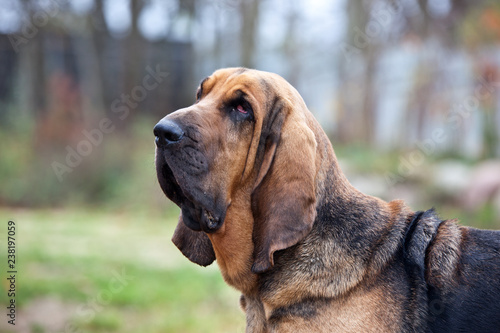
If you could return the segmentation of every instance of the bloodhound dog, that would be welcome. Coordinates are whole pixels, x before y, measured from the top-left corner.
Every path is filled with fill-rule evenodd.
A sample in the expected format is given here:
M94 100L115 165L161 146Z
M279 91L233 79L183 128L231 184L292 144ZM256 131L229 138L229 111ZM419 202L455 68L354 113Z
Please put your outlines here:
M456 220L441 220L434 211L413 212L400 200L388 202L359 192L347 181L338 164L331 143L295 89L278 75L244 68L220 69L200 83L194 105L166 115L154 128L156 140L156 170L159 183L167 197L182 209L172 241L189 260L203 266L209 265L216 259L225 282L242 292L240 303L246 314L247 332L500 332L500 231L484 231L458 225Z

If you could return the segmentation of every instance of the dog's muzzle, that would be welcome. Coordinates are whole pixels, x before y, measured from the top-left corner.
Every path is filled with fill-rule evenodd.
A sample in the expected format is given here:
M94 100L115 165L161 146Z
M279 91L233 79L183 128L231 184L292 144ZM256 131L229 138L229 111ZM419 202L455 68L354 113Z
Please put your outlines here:
M203 189L203 177L208 173L208 162L203 154L185 132L180 124L164 117L155 126L153 131L157 148L156 161L157 176L161 187L166 196L181 208L184 224L189 228L195 231L203 231L207 233L212 233L216 231L222 226L226 209L225 205L220 203Z

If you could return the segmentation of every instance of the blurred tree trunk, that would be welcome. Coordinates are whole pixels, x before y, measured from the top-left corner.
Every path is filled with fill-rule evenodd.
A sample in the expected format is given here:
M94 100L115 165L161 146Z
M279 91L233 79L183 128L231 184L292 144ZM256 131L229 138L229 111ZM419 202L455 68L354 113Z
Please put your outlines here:
M105 73L106 67L104 60L105 44L109 42L109 33L105 19L103 9L103 0L95 0L93 11L89 15L87 19L87 25L90 30L92 49L88 56L92 59L89 61L95 65L89 68L93 73L92 94L95 99L96 108L104 108L98 111L109 111L109 106L111 103L111 89L109 89L108 81Z
M44 39L44 30L40 28L36 37L31 42L31 50L25 49L30 55L31 61L33 65L32 69L31 86L30 88L32 100L31 104L37 118L38 119L42 118L47 110L46 109L46 78L44 68L45 70L45 60L43 47Z
M405 137L409 139L407 143L413 145L415 141L421 141L426 139L425 130L426 121L428 117L429 97L432 93L432 84L434 73L428 68L432 68L432 61L424 58L419 61L419 63L414 70L413 77L414 80L411 86L408 100L406 110L408 110L405 119L404 131L400 133L401 137L401 143L405 143ZM414 134L414 138L410 138L410 134Z
M129 34L123 42L123 64L122 71L124 76L122 90L120 94L128 95L127 99L131 100L130 107L130 112L127 117L123 122L119 122L126 128L130 128L131 125L135 116L140 110L140 104L141 100L134 99L134 93L133 89L138 85L142 84L141 76L144 70L144 63L143 59L144 49L144 45L143 40L138 28L138 19L144 5L143 0L130 0L130 5L131 21Z
M223 44L223 26L219 17L217 17L215 22L214 27L215 42L213 48L213 57L216 69L217 68L219 68L223 66L222 56ZM217 15L220 15L220 12L218 12Z
M225 7L223 7L224 1L214 3L210 2L208 3L214 8L215 14L215 21L213 25L214 41L213 47L211 49L213 66L209 67L219 68L223 67L225 63L224 58L224 47L225 35L227 34L227 30L225 26L223 17L228 9ZM201 54L205 62L210 64L211 62L206 60L206 54Z
M25 106L27 110L31 111L37 120L42 119L46 111L47 100L45 67L44 46L44 27L38 27L36 31L31 29L29 30L34 33L30 38L26 38L27 42L21 45L20 50L21 57L20 72L26 74L26 81L27 85L23 85L25 90L22 102ZM33 3L29 0L21 0L21 7L27 17L31 18L35 12Z
M377 96L376 91L377 87L375 87L376 83L376 74L378 59L378 54L379 54L377 45L373 45L369 44L365 49L364 56L364 60L366 64L364 76L364 86L362 108L360 118L359 120L360 126L358 134L362 142L367 145L370 145L374 143L376 122L375 124L376 114Z
M497 156L499 145L499 130L496 118L498 95L497 90L493 90L491 94L484 97L480 100L481 107L479 109L482 119L482 137L483 145L482 158L487 159L491 159ZM487 63L482 64L481 73L482 76L491 87L500 79L500 74L497 66L493 63L485 62Z
M255 50L255 46L259 15L260 0L241 0L240 5L240 12L242 21L240 33L240 53L241 51L240 60L241 66L251 68L255 66L254 58Z
M289 70L287 77L288 81L294 86L298 86L297 85L299 81L301 64L300 61L300 52L298 44L297 44L295 27L297 26L297 22L299 18L299 9L296 2L291 1L288 5L289 6L289 10L287 14L286 30L286 34L283 43L283 51L288 62Z
M179 6L179 12L182 12L189 16L188 36L189 35L191 35L192 27L194 23L195 19L195 15L196 1L194 0L178 0Z
M130 0L130 5L131 21L130 30L128 35L124 42L124 68L123 68L125 76L124 83L124 92L129 94L133 87L139 83L139 73L142 72L141 55L143 51L141 43L142 39L138 27L138 19L142 9L143 1L141 0Z
M360 142L364 144L371 144L374 137L376 96L374 88L378 58L378 49L377 40L367 37L365 29L370 17L370 10L367 3L360 1L351 1L347 3L348 23L346 39L342 47L343 52L338 63L338 69L341 85L339 89L339 99L340 109L338 121L338 132L339 140L346 143ZM353 64L364 69L363 75L355 75L347 70L353 68Z

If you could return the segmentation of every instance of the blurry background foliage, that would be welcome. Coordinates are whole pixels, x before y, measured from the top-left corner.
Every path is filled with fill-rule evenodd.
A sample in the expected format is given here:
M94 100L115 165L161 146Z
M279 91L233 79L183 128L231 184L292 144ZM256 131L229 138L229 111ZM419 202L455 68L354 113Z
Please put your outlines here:
M0 0L0 218L19 222L19 247L23 272L20 276L20 332L61 332L69 322L84 331L151 332L243 332L244 318L237 305L237 294L224 285L216 268L202 269L188 263L170 243L178 210L162 194L155 179L153 126L162 116L192 103L198 82L219 67L244 66L279 73L297 88L332 141L343 170L354 185L366 193L388 200L402 198L415 210L436 207L443 218L459 217L463 224L486 228L500 228L500 4L493 0L313 0ZM125 270L137 278L92 313L78 310L106 290L114 271ZM55 324L44 318L59 313ZM0 331L9 329L2 320ZM2 291L1 304L8 300Z

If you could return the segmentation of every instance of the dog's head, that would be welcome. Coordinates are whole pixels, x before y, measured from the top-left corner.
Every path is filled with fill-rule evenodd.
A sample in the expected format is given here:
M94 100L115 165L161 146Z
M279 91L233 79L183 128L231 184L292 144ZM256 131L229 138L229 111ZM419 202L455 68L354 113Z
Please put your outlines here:
M181 213L173 241L189 259L201 265L209 265L215 258L213 247L207 236L223 232L228 225L237 223L251 225L253 246L253 272L264 272L273 265L273 253L296 244L311 230L316 215L316 175L320 163L317 157L317 125L297 91L281 77L275 74L241 68L229 68L217 71L202 81L196 95L196 102L191 106L172 113L160 120L153 130L156 140L156 166L159 183L167 197L181 208ZM239 214L244 210L248 210L248 214ZM240 221L241 216L246 216L244 221Z

